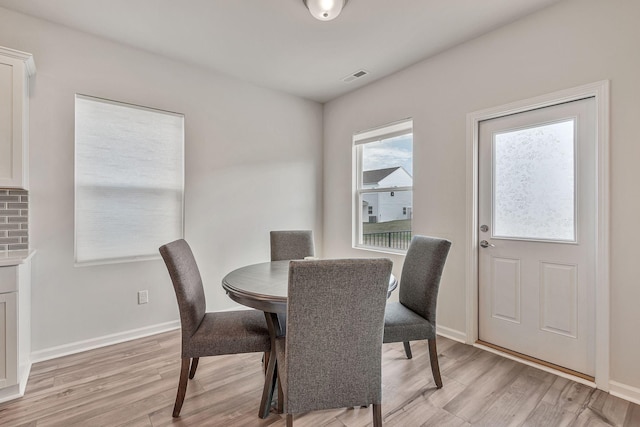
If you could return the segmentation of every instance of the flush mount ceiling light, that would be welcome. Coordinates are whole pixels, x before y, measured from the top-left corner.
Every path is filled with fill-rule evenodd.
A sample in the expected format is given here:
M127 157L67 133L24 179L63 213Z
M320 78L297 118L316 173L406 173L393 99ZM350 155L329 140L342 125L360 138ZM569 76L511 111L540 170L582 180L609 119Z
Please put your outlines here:
M335 19L341 12L348 0L303 0L303 2L313 16L317 19L323 21L327 21Z

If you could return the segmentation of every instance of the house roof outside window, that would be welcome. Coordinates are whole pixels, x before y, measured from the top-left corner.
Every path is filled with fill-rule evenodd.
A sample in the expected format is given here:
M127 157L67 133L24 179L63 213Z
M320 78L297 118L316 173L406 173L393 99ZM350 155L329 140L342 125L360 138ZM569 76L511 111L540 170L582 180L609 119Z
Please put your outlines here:
M396 167L364 171L363 172L363 185L371 188L371 186L377 187L378 186L412 186L412 176L401 166ZM381 183L391 177L387 183Z

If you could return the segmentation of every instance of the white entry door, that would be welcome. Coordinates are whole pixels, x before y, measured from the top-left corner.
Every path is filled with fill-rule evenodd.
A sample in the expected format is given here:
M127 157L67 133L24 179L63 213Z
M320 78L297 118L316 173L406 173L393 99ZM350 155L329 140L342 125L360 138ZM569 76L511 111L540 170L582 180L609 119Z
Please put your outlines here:
M594 97L487 120L479 124L479 249L478 253L479 289L479 340L590 376L595 376L595 292L596 170L596 126Z

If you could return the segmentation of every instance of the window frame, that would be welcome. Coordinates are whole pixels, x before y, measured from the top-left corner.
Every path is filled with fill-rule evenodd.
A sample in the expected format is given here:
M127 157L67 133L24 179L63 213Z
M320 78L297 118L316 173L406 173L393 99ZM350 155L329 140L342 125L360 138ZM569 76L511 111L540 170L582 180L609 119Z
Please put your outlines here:
M377 252L397 254L406 254L407 249L399 249L387 247L367 245L363 244L363 208L362 210L363 196L366 193L394 193L400 191L412 191L411 199L413 207L413 193L414 185L408 186L381 187L375 188L363 188L363 148L366 144L378 142L396 137L407 135L412 135L412 164L413 162L413 118L408 118L370 129L354 133L352 138L353 152L353 196L352 217L353 221L352 228L352 248ZM413 237L413 225L411 234ZM412 221L413 219L413 208L412 210Z

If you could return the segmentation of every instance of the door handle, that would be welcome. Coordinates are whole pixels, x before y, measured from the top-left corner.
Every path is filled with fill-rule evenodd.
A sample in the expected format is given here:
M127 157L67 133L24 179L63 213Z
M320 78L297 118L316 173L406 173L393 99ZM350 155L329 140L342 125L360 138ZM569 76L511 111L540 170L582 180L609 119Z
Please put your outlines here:
M495 247L495 245L490 243L486 240L482 240L480 243L480 246L483 248L491 247Z

